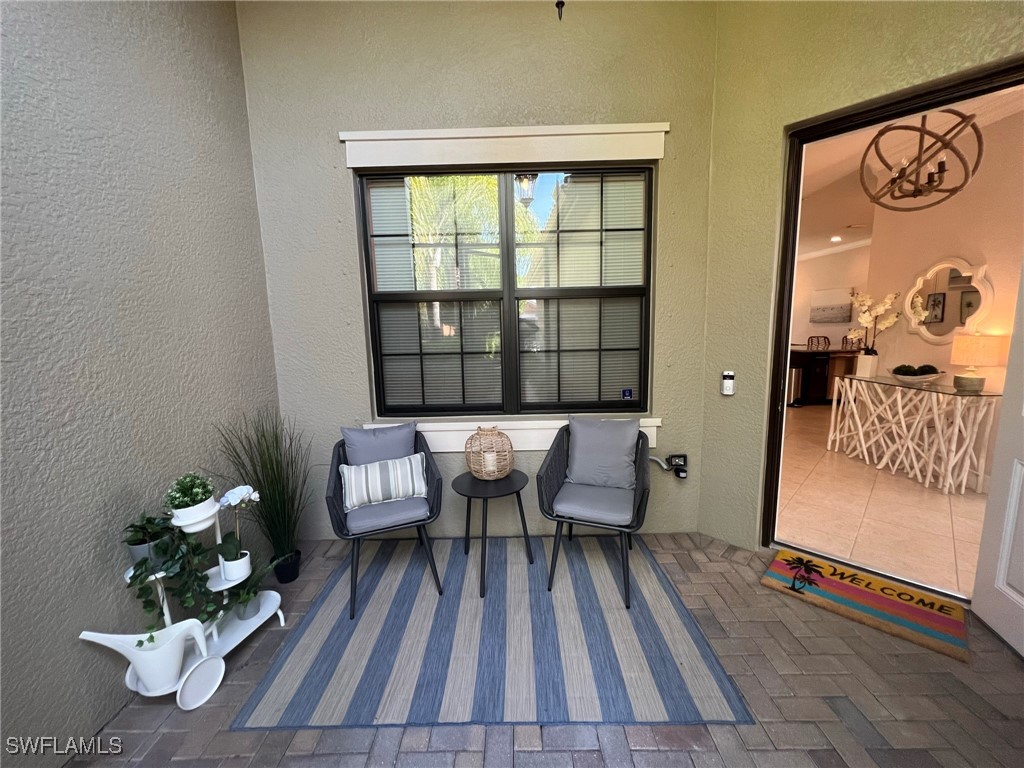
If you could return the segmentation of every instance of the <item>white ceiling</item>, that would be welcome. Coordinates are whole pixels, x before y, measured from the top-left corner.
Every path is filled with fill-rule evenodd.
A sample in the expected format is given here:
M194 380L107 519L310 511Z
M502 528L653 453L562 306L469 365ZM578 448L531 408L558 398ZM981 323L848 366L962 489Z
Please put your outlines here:
M874 126L809 144L804 149L801 217L797 259L812 258L850 248L852 243L870 240L874 209L860 185L860 165L865 149L881 126L889 123L880 123ZM949 105L962 112L976 115L977 126L982 129L1011 115L1024 113L1024 85ZM912 122L917 115L912 115L895 122ZM842 243L832 243L830 238L837 235L843 238Z

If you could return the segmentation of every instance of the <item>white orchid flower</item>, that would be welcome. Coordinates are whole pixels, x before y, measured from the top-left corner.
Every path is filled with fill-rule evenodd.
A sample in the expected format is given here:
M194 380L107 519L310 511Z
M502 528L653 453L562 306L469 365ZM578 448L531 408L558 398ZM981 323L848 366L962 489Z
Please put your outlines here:
M253 490L250 496L250 500L254 502L258 502L260 501L260 497L258 491Z
M242 485L228 491L221 500L220 503L223 506L236 506L240 503L250 498L254 488L248 485Z

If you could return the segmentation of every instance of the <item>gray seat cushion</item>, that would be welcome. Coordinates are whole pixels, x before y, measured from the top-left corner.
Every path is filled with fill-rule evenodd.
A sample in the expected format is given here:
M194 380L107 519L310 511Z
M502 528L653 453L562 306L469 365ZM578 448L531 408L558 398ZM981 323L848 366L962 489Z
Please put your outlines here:
M351 510L346 517L346 522L350 532L354 534L360 534L404 524L410 524L429 517L429 507L426 499L421 496L403 499L383 502L361 506Z
M570 438L568 466L566 480L570 483L632 490L635 486L635 469L636 447L639 429L639 419L611 419L581 418L569 415Z
M343 427L341 431L345 444L345 456L347 465L361 465L406 457L415 454L415 444L416 422L389 427L377 427L368 429Z
M595 522L610 525L627 525L633 517L634 492L630 490L573 483L565 483L555 497L553 504L554 512L558 515L584 521Z

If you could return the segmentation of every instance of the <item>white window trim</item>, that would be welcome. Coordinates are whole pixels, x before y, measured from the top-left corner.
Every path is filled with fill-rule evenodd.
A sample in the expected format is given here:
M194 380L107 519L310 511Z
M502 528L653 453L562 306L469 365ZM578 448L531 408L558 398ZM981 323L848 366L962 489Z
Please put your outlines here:
M431 421L417 420L417 430L424 434L433 453L460 453L464 451L466 441L478 426L495 426L509 436L516 451L548 451L558 429L568 423L568 418L559 418L528 420L509 420L503 421L481 416L469 421ZM651 448L656 447L657 429L662 426L662 419L654 417L640 417L640 428L648 436ZM363 425L364 429L393 426L404 421L367 423ZM620 413L610 418L629 418Z
M552 126L374 131L339 131L339 140L346 144L346 160L348 169L479 165L522 163L618 162L662 159L664 155L664 136L670 129L669 123Z

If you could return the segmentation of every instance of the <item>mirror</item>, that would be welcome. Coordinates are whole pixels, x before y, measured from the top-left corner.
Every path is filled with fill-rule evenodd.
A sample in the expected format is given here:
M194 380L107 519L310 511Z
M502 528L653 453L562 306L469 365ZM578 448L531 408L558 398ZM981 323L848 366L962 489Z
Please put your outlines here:
M933 344L952 344L953 334L962 330L972 334L977 324L991 308L992 287L985 275L985 266L974 267L962 259L948 258L936 263L918 277L914 285L906 294L904 310L911 331L917 333L926 341ZM914 299L918 295L921 300L921 312L915 318Z

